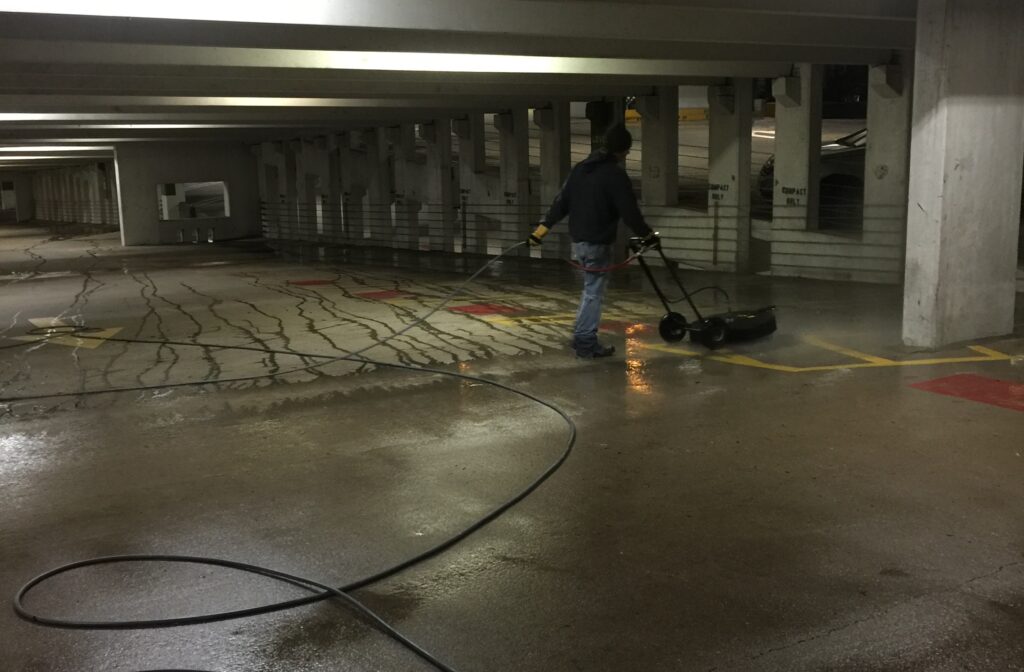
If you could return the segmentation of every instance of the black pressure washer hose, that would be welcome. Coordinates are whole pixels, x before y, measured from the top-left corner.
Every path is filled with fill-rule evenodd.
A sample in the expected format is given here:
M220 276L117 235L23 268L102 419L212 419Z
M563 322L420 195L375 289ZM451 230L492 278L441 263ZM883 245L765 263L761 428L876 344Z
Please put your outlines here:
M447 550L494 520L530 494L559 469L568 457L576 441L577 431L574 421L559 407L530 393L484 377L431 368L373 360L361 355L368 350L390 341L422 323L443 307L490 266L523 243L518 243L498 254L441 300L431 311L384 339L354 352L339 356L256 347L158 340L105 338L105 341L253 351L322 360L315 363L283 371L259 375L158 385L146 385L75 392L0 398L0 403L13 403L31 400L226 383L277 377L345 360L380 366L442 375L486 384L524 397L553 411L565 421L569 431L563 451L549 466L524 489L460 531L416 555L372 575L336 588L310 579L251 564L207 557L170 555L121 555L101 557L70 563L45 572L25 584L14 597L14 609L19 616L33 623L51 627L74 629L137 629L181 626L227 620L288 609L336 597L377 627L437 669L446 672L457 672L408 638L349 593L388 578ZM34 613L24 605L24 599L30 591L51 578L82 567L130 562L170 562L224 567L274 579L308 590L312 595L250 608L199 615L145 620L113 621L89 621L48 617ZM41 339L17 345L23 347L61 336L88 339L102 338L88 335L97 328L73 325L31 330Z

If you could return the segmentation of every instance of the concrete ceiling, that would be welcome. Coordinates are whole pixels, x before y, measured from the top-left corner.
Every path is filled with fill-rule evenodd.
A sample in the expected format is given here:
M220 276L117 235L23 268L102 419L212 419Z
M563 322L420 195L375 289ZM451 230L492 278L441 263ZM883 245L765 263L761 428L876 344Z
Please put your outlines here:
M658 84L710 84L732 77L772 77L790 72L794 62L881 63L914 46L916 0L348 0L336 3L317 0L243 4L189 0L161 3L114 0L91 4L76 0L0 0L0 144L101 143L187 138L249 140L321 134L371 125L412 122L479 111L495 112L515 105L542 106L553 100L583 100L648 94Z

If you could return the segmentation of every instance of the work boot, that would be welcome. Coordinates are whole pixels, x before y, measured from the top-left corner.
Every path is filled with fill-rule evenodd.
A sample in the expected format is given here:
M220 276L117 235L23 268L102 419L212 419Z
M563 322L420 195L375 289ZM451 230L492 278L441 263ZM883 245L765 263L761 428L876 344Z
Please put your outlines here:
M608 357L615 353L615 346L607 346L599 344L594 345L586 348L576 348L576 354L578 358L586 359L590 359Z

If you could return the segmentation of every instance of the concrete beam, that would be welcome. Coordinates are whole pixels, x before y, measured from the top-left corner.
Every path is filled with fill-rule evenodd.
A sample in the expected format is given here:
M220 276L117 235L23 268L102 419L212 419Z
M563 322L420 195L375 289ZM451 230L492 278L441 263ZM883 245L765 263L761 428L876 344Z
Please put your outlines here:
M336 97L445 97L455 95L504 95L539 94L556 99L566 96L584 100L595 95L644 95L655 85L668 83L663 78L634 75L596 75L537 73L454 73L309 69L305 70L249 67L243 68L205 66L185 68L141 64L51 63L21 63L2 61L0 65L0 90L15 93L59 93L172 96L183 95L223 96ZM722 77L695 76L681 78L680 83L713 84ZM789 70L788 62L780 62L771 67L761 64L760 69L772 70L767 76L778 76Z
M390 51L449 51L469 53L550 54L553 38L562 53L577 55L628 55L634 57L673 57L799 60L813 62L884 62L863 57L865 49L886 50L911 46L913 37L914 0L774 0L769 11L756 0L688 0L683 4L653 6L622 2L589 3L539 2L481 1L402 0L346 2L335 7L311 0L281 6L269 5L239 9L191 3L165 6L107 2L97 6L76 5L74 15L54 13L66 8L47 9L47 2L7 2L6 7L41 13L7 13L0 22L0 36L68 41L90 36L117 42L296 49L330 49L344 43L348 48Z
M782 63L733 60L693 60L543 56L442 54L269 49L192 47L188 46L119 44L87 42L62 42L56 51L52 43L40 40L0 39L0 62L13 63L136 65L187 67L260 68L370 72L404 71L411 72L538 74L568 74L607 76L687 77L746 76L765 76L766 72L777 72Z
M126 0L74 6L75 22L70 26L79 31L91 26L88 17L108 17L108 25L121 16L143 21L172 39L188 30L190 22L227 22L221 33L232 34L231 26L249 26L248 34L272 40L300 37L310 26L359 33L419 32L441 37L488 37L493 42L513 42L524 37L564 39L606 43L606 50L621 40L647 40L667 43L692 42L729 44L836 45L886 49L911 47L914 38L913 17L906 13L907 0L892 3L890 8L876 1L866 3L853 0L822 0L812 7L804 3L776 2L770 10L742 3L703 4L699 2L659 5L627 3L568 3L555 0L536 0L526 3L503 0L480 0L470 3L459 0L349 0L343 3L327 3L317 0L293 0L286 5L268 4L231 5L191 2L164 4L140 3ZM68 4L33 0L9 0L4 7L15 12L57 14L65 13ZM122 33L132 28L119 25Z
M505 101L581 100L603 95L649 95L660 80L655 78L581 77L561 75L555 76L516 77L514 83L502 77L484 83L475 78L460 82L449 79L440 83L383 77L370 82L354 77L293 77L270 71L259 77L196 76L184 84L176 77L166 73L149 75L97 75L0 73L0 108L13 110L84 109L102 107L137 108L190 107L214 104L253 107L291 106L330 107L353 106L352 100L405 99L411 101L445 100L447 105L474 105L476 100ZM683 78L686 84L710 85L724 78Z

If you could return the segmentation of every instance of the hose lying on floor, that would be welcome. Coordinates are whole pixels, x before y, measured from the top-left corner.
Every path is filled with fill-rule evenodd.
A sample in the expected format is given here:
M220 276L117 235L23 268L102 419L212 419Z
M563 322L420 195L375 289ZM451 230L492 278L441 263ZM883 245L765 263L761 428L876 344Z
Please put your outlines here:
M80 629L134 629L171 627L227 620L288 609L335 597L383 632L399 642L436 669L451 672L455 670L402 634L350 593L386 579L445 551L488 524L529 495L554 473L568 457L576 441L576 426L572 419L559 407L530 393L484 377L431 368L373 360L363 356L365 351L388 342L421 324L448 303L490 266L523 243L519 243L501 252L443 298L437 306L402 329L362 349L340 356L247 346L222 345L209 343L119 338L104 338L105 341L168 345L214 349L257 351L272 354L283 354L319 360L311 364L274 373L223 379L102 389L87 391L0 398L0 403L12 403L48 398L56 398L190 386L212 385L276 377L321 367L334 362L348 361L446 376L481 383L516 394L551 410L565 422L568 430L564 447L555 460L539 475L516 494L474 522L416 555L367 577L336 587L276 570L247 563L207 557L156 554L152 555L115 555L74 562L48 571L34 578L19 589L14 599L14 609L19 616L31 622L50 627ZM74 570L99 565L143 562L164 562L209 565L247 572L278 580L308 590L311 595L250 608L197 615L147 620L112 621L93 621L56 618L34 613L24 604L26 596L33 590L50 579ZM90 336L97 328L73 325L36 329L31 332L41 338L16 346L23 347L61 336L87 339L100 337Z

